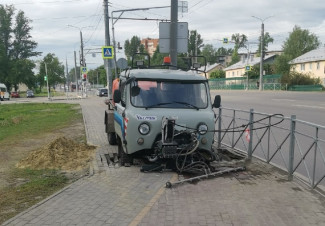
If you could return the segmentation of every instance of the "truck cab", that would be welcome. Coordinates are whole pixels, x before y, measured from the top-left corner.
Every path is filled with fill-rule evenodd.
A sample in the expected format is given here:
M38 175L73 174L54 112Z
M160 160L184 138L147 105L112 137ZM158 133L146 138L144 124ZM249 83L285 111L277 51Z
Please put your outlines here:
M6 84L0 83L0 101L7 100L11 99L10 98L10 95L8 91L7 92L7 87L4 85Z
M114 104L111 111L106 111L105 117L106 131L110 134L109 138L111 145L115 140L118 146L119 158L121 165L132 163L133 157L143 157L151 162L155 162L161 159L175 159L181 156L192 155L199 152L200 157L209 162L215 160L214 153L212 146L214 141L215 115L212 107L219 107L220 103L220 96L216 97L216 101L212 104L211 100L208 80L194 71L188 71L165 69L143 69L130 69L121 74L119 78L119 86L113 93Z

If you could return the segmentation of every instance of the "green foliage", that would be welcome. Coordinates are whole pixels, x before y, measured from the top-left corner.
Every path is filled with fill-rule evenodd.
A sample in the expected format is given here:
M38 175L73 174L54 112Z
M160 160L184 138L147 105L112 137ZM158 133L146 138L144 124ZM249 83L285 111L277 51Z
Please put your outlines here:
M256 78L260 76L260 65L258 64L253 66L251 71L249 73L250 78L252 78L256 77ZM274 74L274 66L270 64L263 64L263 71L265 71L265 75L269 75Z
M221 70L216 70L218 71L214 71L210 73L210 78L225 78L226 76L225 71Z
M315 34L310 33L307 29L302 29L298 26L295 26L289 36L284 43L283 48L284 54L290 56L292 60L293 59L302 55L303 54L315 49L319 47L320 46L320 42L318 38Z
M232 55L232 59L229 65L229 66L235 64L240 61L240 56L238 54L238 50L241 48L247 48L246 44L248 40L247 41L247 36L243 34L235 33L237 34L233 34L231 39L235 44L234 51L233 49Z
M88 72L88 79L90 83L97 84L103 84L105 87L107 84L107 80L106 71L104 67L104 65L100 66L95 69ZM114 73L115 73L115 71L111 71Z
M206 59L208 63L212 64L216 63L216 57L217 59L216 50L211 44L207 44L203 46L202 54Z
M166 53L160 53L159 45L158 44L157 48L152 57L151 60L150 64L153 65L160 65L163 63L163 59L166 55L167 56L169 55Z
M240 61L240 56L238 54L238 48L237 50L235 49L232 53L231 63L230 61L229 66L237 63Z
M0 5L0 80L6 85L9 90L13 87L17 89L19 83L25 83L29 88L35 86L35 80L33 71L32 71L35 65L29 58L40 55L40 53L33 50L37 47L37 43L32 40L30 33L32 28L30 26L30 20L24 16L24 12L20 11L15 15L15 8L12 6L6 6Z
M59 62L59 59L54 55L56 54L48 53L43 59L40 64L40 71L38 76L37 77L37 81L39 82L40 86L46 86L48 82L44 81L44 77L47 73L49 87L56 85L58 83L65 83L64 66L63 64Z
M275 63L276 69L276 73L287 75L289 76L290 67L289 62L291 60L319 47L320 46L320 42L318 38L315 34L310 33L307 29L302 29L298 26L295 26L289 36L284 43L283 48L284 53L276 59Z
M125 54L127 58L128 61L132 60L131 59L131 58L134 54L139 52L144 53L144 47L141 43L140 37L134 36L130 39L132 40L126 40L124 44L124 48Z
M263 53L265 53L268 49L268 47L269 43L273 43L274 39L270 36L269 32L267 32L264 34L263 45ZM261 48L261 35L259 38L259 43L257 53L256 55L259 57L260 56Z
M219 50L216 51L216 55L219 56L223 56L232 54L234 50L230 48L229 49L223 48L225 47L221 47L217 49Z
M310 74L295 72L290 72L290 73L283 75L281 79L281 83L284 84L288 84L288 86L295 85L320 85L321 83L321 82L320 78L313 78Z
M202 39L200 34L195 30L191 30L189 33L188 48L188 54L193 56L196 55L200 55L201 53L200 47L201 48L203 43L203 39Z
M248 40L247 41L247 36L243 34L239 35L241 34L238 33L234 34L233 34L231 38L231 39L235 44L235 50L239 51L237 50L240 48L245 48L247 47L246 44Z
M290 70L290 66L288 62L293 59L292 58L290 55L283 54L279 56L275 59L275 60L274 64L276 73L281 74L288 74Z

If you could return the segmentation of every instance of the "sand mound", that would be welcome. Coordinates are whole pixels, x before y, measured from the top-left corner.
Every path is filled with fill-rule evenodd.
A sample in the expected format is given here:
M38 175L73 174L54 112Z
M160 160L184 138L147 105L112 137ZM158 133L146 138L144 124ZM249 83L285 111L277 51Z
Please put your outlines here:
M94 151L96 147L83 144L77 143L64 137L59 137L50 143L41 148L31 152L28 156L20 161L16 166L20 168L45 169L58 169L68 171L78 171L88 167L94 155Z

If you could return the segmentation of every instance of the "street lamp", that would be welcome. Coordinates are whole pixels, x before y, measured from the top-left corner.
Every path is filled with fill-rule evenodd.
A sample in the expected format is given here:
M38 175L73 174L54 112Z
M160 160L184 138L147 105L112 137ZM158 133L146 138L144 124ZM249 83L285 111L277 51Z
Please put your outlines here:
M263 89L263 61L264 57L263 50L264 32L264 21L274 16L270 16L263 19L255 16L252 16L252 17L261 21L261 32L260 49L260 69L259 86L259 91L262 91Z

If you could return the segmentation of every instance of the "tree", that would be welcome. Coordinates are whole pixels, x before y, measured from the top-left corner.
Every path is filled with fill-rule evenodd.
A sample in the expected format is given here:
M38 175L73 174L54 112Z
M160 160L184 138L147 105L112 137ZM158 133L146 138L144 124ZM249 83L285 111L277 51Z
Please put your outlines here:
M38 76L38 81L40 84L40 86L47 84L44 80L44 77L47 73L47 76L49 87L56 85L58 83L63 83L65 82L64 69L64 65L60 63L58 58L54 54L48 53L43 59L40 64L40 72Z
M223 48L225 47L221 47L217 49L219 50L216 51L216 55L219 56L223 56L232 54L233 50L234 49L228 48L230 49Z
M88 79L90 83L103 85L106 86L107 84L107 80L106 71L104 67L104 65L102 65L93 70L90 70L88 73Z
M291 56L291 60L302 55L305 53L315 49L319 47L321 43L316 35L311 33L306 29L302 29L298 26L295 26L289 36L284 43L283 48L284 54L287 55Z
M0 80L5 83L9 90L13 87L17 90L19 83L25 83L29 87L35 87L35 79L33 71L32 71L35 65L29 58L40 55L40 53L33 51L37 48L37 43L31 40L31 28L29 25L31 21L27 18L25 16L24 12L20 11L17 13L14 24L13 20L15 8L12 6L6 6L0 5L0 75Z
M165 56L169 56L168 55L167 53L160 53L160 50L159 45L158 45L155 52L154 53L151 59L151 60L150 64L153 65L161 65L163 64L163 60Z
M208 63L212 64L216 63L216 49L212 46L214 45L209 44L205 44L207 45L204 45L202 52L202 54L206 59Z
M193 56L195 55L199 55L201 54L201 50L200 49L203 45L203 39L202 39L200 34L198 34L196 30L192 30L189 32L188 49L188 54Z
M274 39L270 36L269 32L267 32L264 34L263 45L263 53L265 53L267 51L269 43L273 43ZM256 55L259 57L260 56L261 48L261 35L259 38L259 43L257 53Z
M247 47L246 44L248 40L247 41L247 36L243 34L239 35L241 34L237 33L235 34L233 34L231 38L231 39L235 44L235 50L239 51L238 50L238 49L243 47L245 48Z
M145 48L144 47L142 43L141 45L141 41L139 37L135 36L134 36L130 39L132 40L126 40L124 46L125 55L126 55L128 61L130 61L132 56L136 53L140 52L143 53L144 53Z
M230 63L230 65L232 65L240 61L240 58L238 54L238 50L241 48L247 48L246 44L247 42L247 36L243 34L235 33L237 34L233 34L231 39L235 44L234 51L232 53L232 59Z
M299 26L295 26L289 36L286 40L283 45L283 55L280 56L275 60L276 72L282 74L288 74L290 70L290 68L289 61L302 55L305 53L315 49L319 47L320 46L320 42L318 38L315 34L310 33L309 31L305 29L301 29Z

